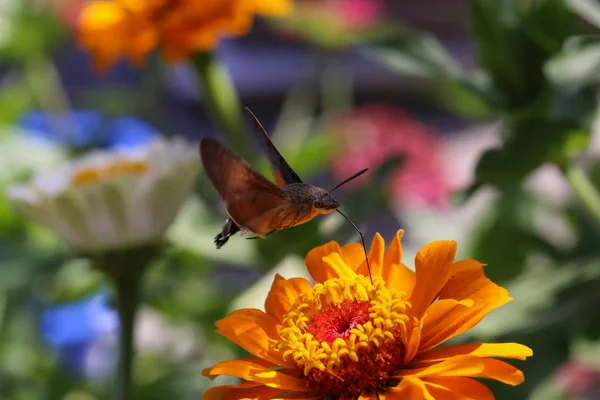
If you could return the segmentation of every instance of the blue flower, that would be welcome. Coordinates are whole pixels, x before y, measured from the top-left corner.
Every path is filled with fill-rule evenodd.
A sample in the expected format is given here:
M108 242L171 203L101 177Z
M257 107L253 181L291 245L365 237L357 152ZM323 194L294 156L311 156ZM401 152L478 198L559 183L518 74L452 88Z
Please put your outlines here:
M60 363L70 372L91 379L98 379L104 377L113 370L117 362L116 347L116 341L119 331L118 313L107 305L107 296L103 293L99 293L78 301L49 307L42 315L40 325L40 331L43 341L56 352Z
M110 119L105 117L99 112L92 110L78 110L63 114L51 114L43 111L33 110L22 115L18 122L18 126L23 129L29 137L39 142L50 144L57 144L69 148L100 148L120 150L127 150L137 146L146 144L154 138L159 135L158 131L148 124L135 117L125 116Z
M105 147L117 150L128 150L147 143L160 134L150 125L137 118L129 116L122 116L111 120L108 124L107 134L105 138Z

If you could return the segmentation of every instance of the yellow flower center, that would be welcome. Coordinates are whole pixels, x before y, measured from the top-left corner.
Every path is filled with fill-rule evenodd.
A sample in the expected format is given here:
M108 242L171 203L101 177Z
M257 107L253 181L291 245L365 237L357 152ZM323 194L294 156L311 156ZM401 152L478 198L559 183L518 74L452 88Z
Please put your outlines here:
M149 170L149 166L147 162L140 160L121 160L110 164L99 167L90 167L79 170L71 179L71 185L75 187L112 179L118 176L127 175L140 175L144 174Z
M404 293L386 288L383 279L377 276L371 284L370 279L360 276L351 279L343 278L330 279L323 284L317 284L311 291L301 294L284 318L277 349L282 352L286 361L293 360L305 378L307 386L324 397L339 398L353 398L362 393L381 392L390 386L393 373L401 367L405 353L407 310L410 305Z

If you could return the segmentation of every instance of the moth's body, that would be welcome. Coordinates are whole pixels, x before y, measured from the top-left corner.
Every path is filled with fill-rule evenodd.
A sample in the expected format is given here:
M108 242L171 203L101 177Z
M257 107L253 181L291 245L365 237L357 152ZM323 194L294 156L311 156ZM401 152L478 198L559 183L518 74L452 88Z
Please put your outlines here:
M237 232L251 232L258 237L263 238L274 232L296 226L309 221L319 214L327 214L337 209L340 204L324 189L303 183L285 162L269 140L269 144L285 165L276 172L277 186L256 172L245 162L218 141L204 138L201 143L201 153L205 171L222 198L230 218L225 223L221 232L215 237L215 243L219 249Z
M219 248L226 243L229 238L239 231L243 235L248 231L262 238L274 232L300 225L311 220L319 214L329 214L339 207L339 203L325 190L315 186L301 183L289 185L283 188L282 203L261 216L258 225L249 222L250 227L238 222L232 216L227 220L221 232L216 239ZM232 204L238 201L260 202L260 196L250 199L237 196L231 199Z
M286 200L272 215L273 220L271 224L273 231L280 230L296 226L312 220L316 216L320 214L327 214L333 211L339 207L339 203L324 189L314 186L302 183L293 183L283 188Z
M338 209L339 203L324 189L303 183L301 179L289 165L270 140L265 130L251 111L247 109L254 119L261 132L258 137L265 149L273 168L277 184L272 183L251 168L248 164L219 142L211 139L202 140L200 146L201 159L206 173L224 201L229 215L221 231L214 239L217 248L221 247L236 233L249 231L262 238L276 231L296 226L309 221L319 214L327 214L336 211L346 219L360 235L370 278L371 272L363 235L359 229ZM368 169L363 169L334 187L332 192L344 184L364 173Z

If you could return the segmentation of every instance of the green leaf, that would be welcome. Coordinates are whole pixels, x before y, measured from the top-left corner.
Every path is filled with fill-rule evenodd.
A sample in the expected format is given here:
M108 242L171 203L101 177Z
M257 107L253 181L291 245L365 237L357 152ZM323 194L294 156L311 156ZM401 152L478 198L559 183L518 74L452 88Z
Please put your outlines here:
M506 139L502 147L489 150L482 155L476 168L476 182L495 185L499 187L508 186L521 181L532 171L543 164L549 162L563 163L574 153L587 143L590 133L578 127L580 121L556 121L535 117L530 118L523 118L508 122L506 128Z
M83 259L74 259L64 264L56 273L54 277L54 281L49 294L54 302L65 302L74 301L92 293L99 289L104 283L102 275L97 271L92 269L89 260Z
M461 74L461 69L454 59L432 35L407 32L402 32L385 40L375 43L363 50L366 55L379 62L395 73L427 79L457 79Z
M23 80L17 79L19 80L3 80L0 91L0 123L8 123L12 124L16 119L26 111L34 107L35 105L35 100L30 89Z
M498 102L486 74L482 73L470 77L466 77L459 80L446 80L440 81L436 88L437 92L435 95L440 103L449 110L468 118L478 118L480 119L493 117L496 110L495 106Z
M552 84L563 88L568 91L575 92L586 86L600 84L600 41L597 40L591 43L582 43L577 46L567 46L563 52L557 54L548 61L544 67L545 73L548 79Z
M400 75L419 78L433 83L433 88L439 101L450 110L458 112L464 115L481 117L490 115L498 100L485 71L469 72L462 69L456 60L450 55L439 41L433 35L402 31L397 34L372 44L368 48L362 49L364 54L378 62L391 71Z
M532 1L510 0L503 1L491 0L471 0L472 14L471 28L475 38L479 62L483 66L501 97L505 110L531 106L544 97L548 87L543 72L543 66L549 58L560 50L563 43L572 31L573 20L572 15L566 8L562 0L550 0Z
M502 193L500 198L496 201L495 210L481 226L474 242L472 251L474 258L486 263L486 275L495 282L506 282L516 277L522 272L531 249L528 241L524 239L532 235L529 227L530 223L527 219L527 199L522 191L517 187ZM510 252L498 244L510 242Z
M15 9L10 17L9 38L0 44L0 59L20 61L25 61L31 58L38 57L51 54L62 46L67 36L67 31L65 25L60 22L57 17L49 12L39 12L33 7L24 4Z

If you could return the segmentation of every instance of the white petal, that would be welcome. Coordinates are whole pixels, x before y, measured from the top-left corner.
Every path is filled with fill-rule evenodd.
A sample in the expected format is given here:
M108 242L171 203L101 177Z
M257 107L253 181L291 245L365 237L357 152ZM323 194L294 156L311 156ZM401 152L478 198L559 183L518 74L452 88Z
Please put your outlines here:
M54 171L40 173L26 185L16 185L7 190L7 198L29 218L47 226L76 248L89 251L100 251L132 245L136 245L155 240L165 232L192 189L200 164L197 147L181 139L170 139L158 138L145 148L138 148L134 152L122 153L101 151L90 153ZM80 172L98 170L100 176L114 166L118 167L133 162L140 162L148 165L148 170L123 174L74 185L73 180Z

